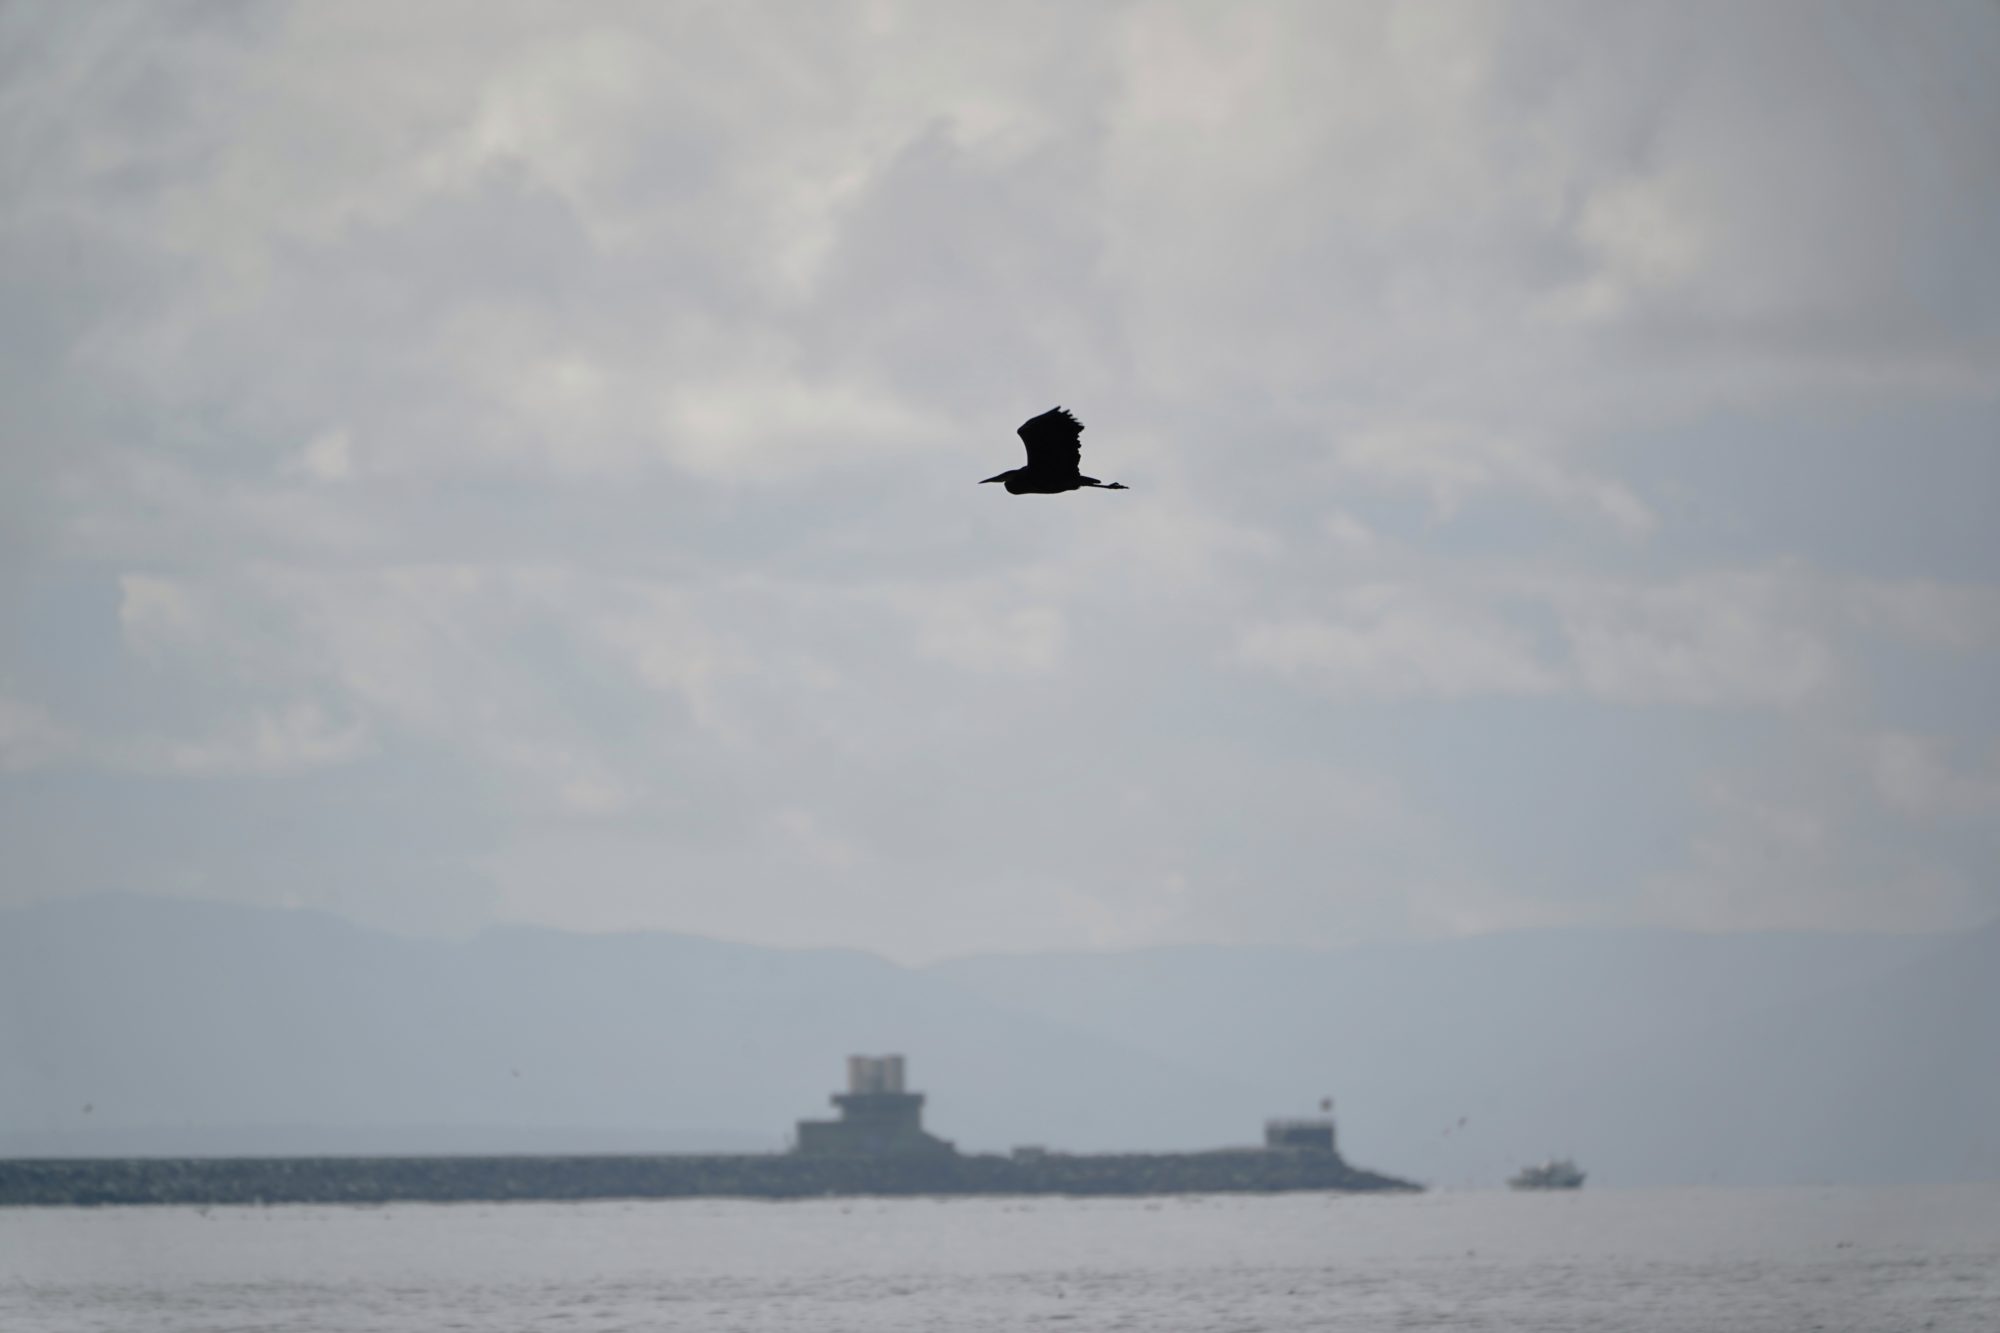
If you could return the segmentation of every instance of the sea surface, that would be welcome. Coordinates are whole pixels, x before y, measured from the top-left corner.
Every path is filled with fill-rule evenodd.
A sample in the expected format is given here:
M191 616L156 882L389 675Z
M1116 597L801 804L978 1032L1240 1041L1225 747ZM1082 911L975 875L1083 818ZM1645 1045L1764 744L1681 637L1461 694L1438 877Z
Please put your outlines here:
M1201 1196L1083 1200L1053 1198L646 1202L358 1207L0 1209L0 1329L20 1333L48 1330L330 1331L537 1330L1149 1330L1699 1330L1703 1333L2000 1329L2000 1185L1931 1188L1428 1193L1420 1196Z

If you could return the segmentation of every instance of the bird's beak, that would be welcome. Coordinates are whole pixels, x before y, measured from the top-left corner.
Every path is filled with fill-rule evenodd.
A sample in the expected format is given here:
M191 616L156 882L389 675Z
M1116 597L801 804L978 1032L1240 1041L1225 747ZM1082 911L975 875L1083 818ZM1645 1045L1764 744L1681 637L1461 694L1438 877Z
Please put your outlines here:
M984 479L978 484L985 484L993 482L1003 482L1008 474L1005 473Z

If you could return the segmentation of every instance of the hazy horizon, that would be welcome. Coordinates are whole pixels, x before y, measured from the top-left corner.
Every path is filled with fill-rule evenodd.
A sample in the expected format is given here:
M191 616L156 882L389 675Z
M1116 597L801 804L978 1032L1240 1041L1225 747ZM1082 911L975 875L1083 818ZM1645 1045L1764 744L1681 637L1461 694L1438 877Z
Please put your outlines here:
M1444 1186L1494 1187L1525 1162L1574 1153L1599 1185L1883 1183L1999 1178L2000 1038L2000 925L1935 937L1561 928L1336 950L1264 945L977 957L913 968L855 950L790 951L669 933L583 935L541 927L492 928L458 940L398 937L304 909L256 909L119 895L0 912L0 1156L778 1151L799 1119L822 1117L852 1053L904 1053L930 1129L972 1153L1031 1143L1075 1151L1180 1151L1257 1143L1266 1117L1313 1114L1332 1096L1342 1149L1355 1165Z
M1272 942L1179 941L1093 947L978 949L913 960L861 945L765 943L755 939L662 926L580 926L509 920L441 923L360 922L329 908L302 903L237 901L207 897L115 888L77 895L0 905L0 912L73 903L84 906L133 900L194 908L235 908L323 917L340 924L411 941L462 941L487 932L541 931L584 938L662 936L783 953L842 953L866 956L914 970L934 969L991 958L1168 956L1209 951L1242 952L1262 951L1330 956L1387 948L1532 936L1581 938L1646 933L1708 937L1776 938L1795 937L1860 938L1871 937L1934 942L1973 934L2000 925L2000 910L1990 917L1944 928L1862 929L1763 927L1735 930L1651 923L1593 923L1510 926L1462 933L1338 941Z

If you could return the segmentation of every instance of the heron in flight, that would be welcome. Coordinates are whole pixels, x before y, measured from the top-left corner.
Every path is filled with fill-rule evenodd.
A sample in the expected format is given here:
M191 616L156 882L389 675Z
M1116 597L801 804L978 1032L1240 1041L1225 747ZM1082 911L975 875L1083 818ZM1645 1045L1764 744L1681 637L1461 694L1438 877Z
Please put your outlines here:
M1108 483L1080 474L1080 437L1083 427L1074 415L1059 406L1024 422L1017 431L1026 448L1027 465L985 479L981 484L1001 481L1010 494L1035 493L1062 493L1086 487L1128 489L1122 483Z

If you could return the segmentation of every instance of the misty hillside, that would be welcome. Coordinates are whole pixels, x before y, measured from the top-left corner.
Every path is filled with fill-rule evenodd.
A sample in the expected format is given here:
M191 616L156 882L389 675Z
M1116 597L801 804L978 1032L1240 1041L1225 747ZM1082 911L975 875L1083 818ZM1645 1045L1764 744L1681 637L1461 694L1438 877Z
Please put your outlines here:
M856 952L785 952L668 934L593 936L509 927L464 940L413 940L367 931L321 914L117 897L44 905L0 915L0 1129L25 1150L88 1151L90 1141L133 1143L132 1129L159 1130L161 1146L214 1140L207 1127L244 1127L246 1143L440 1147L445 1129L464 1127L469 1146L781 1148L796 1119L827 1117L850 1051L906 1051L936 1131L971 1149L1042 1140L1076 1146L1155 1146L1255 1139L1263 1106L1255 1094L1169 1060L984 999L946 982Z
M1334 1095L1344 1148L1357 1164L1447 1185L1493 1185L1525 1159L1572 1152L1605 1184L1994 1178L2000 1163L2000 927L1941 939L1557 930L1332 952L1202 948L1127 954L983 957L912 970L854 952L772 950L667 934L593 936L504 928L462 940L408 940L315 914L117 896L0 912L0 1152L657 1150L780 1148L795 1119L826 1115L849 1051L905 1051L933 1130L975 1151L1034 1141L1073 1149L1202 1147L1254 1141L1265 1114L1297 1114Z
M937 969L979 993L1038 1013L1064 1015L1111 1039L1146 1049L1172 1049L1219 1075L1263 1078L1291 1106L1334 1095L1343 1136L1412 1175L1444 1185L1494 1183L1526 1160L1574 1154L1601 1183L1786 1183L1964 1179L2000 1177L2000 926L1946 938L1769 934L1713 936L1667 931L1541 931L1322 954L1277 950L1176 949L1104 959L1082 955L963 959Z

